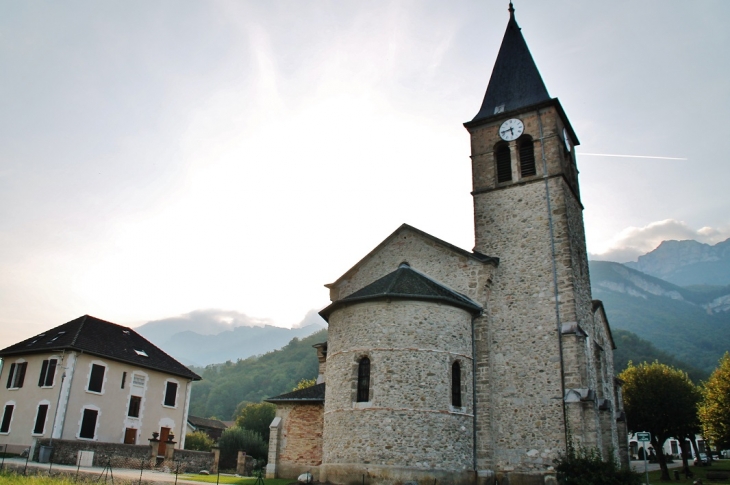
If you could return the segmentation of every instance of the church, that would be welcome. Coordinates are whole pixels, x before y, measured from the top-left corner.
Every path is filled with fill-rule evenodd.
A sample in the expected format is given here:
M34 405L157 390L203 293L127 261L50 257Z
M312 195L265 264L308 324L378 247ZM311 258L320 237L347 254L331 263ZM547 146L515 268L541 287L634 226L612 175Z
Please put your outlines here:
M550 97L525 41L510 2L508 23L481 107L474 118L464 124L471 138L475 248L468 251L404 224L330 285L331 304L319 313L329 324L328 341L315 346L321 368L316 386L267 399L277 405L277 416L271 424L267 477L292 478L309 471L316 481L338 484L425 483L518 485L556 483L554 465L570 444L598 450L604 458L628 465L626 431L620 384L613 371L614 344L602 302L592 300L575 148L579 140L558 99Z

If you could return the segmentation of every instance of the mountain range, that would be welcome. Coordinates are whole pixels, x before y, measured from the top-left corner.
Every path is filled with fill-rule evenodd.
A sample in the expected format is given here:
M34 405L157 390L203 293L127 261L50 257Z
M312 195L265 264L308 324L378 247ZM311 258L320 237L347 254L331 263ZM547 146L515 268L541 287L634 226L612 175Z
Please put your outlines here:
M199 310L177 317L149 322L135 329L139 333L185 365L202 367L211 364L234 361L280 349L294 338L304 338L324 328L327 323L313 310L308 312L304 319L292 328L279 327L272 325L270 320L252 318L238 312L217 310Z
M720 357L730 349L730 239L712 246L692 241L665 241L653 251L639 258L638 262L623 264L605 261L591 261L590 268L593 297L602 300L612 329L628 331L642 339L651 342L656 349L708 374L715 368Z

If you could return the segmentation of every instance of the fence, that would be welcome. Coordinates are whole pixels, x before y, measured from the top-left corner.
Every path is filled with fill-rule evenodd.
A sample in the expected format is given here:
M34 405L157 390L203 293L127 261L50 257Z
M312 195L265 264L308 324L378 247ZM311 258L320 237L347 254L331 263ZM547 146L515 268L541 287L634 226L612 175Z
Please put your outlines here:
M147 484L157 481L149 472L162 472L175 474L174 484L177 484L178 475L186 473L199 473L202 469L199 464L212 462L218 453L195 452L188 450L175 450L172 459L165 459L149 456L149 447L139 447L127 448L131 445L119 445L104 443L81 443L87 446L78 446L79 442L64 442L64 440L54 440L46 463L39 463L30 460L40 455L38 451L33 452L29 447L23 453L24 457L6 458L7 445L0 445L0 473L13 473L25 475L37 474L61 476L78 481L89 481L100 482L103 478L105 483L110 480L113 485L115 477L118 482L126 483ZM75 448L77 452L77 457L71 464L68 459ZM146 454L141 456L136 448L146 449ZM93 458L91 454L83 455L91 450L87 448L94 448ZM113 455L115 450L120 451L122 456ZM96 467L90 470L87 466ZM41 446L47 446L44 442ZM56 455L58 450L58 460Z

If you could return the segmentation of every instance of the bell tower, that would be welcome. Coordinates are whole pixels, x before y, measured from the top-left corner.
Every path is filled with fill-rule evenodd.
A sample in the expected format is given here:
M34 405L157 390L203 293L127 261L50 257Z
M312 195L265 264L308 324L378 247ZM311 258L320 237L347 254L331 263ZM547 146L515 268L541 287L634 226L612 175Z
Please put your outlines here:
M477 416L491 416L487 423L477 423L477 469L488 473L510 470L511 475L537 476L550 470L556 457L565 452L568 438L589 447L601 445L595 404L565 396L590 396L590 373L585 348L593 328L592 304L582 212L574 148L579 142L558 99L550 97L516 20L514 9L510 2L508 24L481 107L474 119L464 124L471 137L475 240L475 252L499 257L500 263L491 285L487 316L475 323L477 354ZM535 449L526 450L518 436L528 437Z

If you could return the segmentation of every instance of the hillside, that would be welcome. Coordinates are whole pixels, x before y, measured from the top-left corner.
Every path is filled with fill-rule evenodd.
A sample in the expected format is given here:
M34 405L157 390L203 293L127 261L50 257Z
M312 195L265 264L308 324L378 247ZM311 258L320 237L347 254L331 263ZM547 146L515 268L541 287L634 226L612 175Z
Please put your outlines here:
M214 416L222 420L230 420L237 406L241 401L257 402L292 390L301 379L318 377L318 362L313 345L327 340L327 330L321 330L303 339L294 338L280 350L272 351L260 356L251 357L233 362L229 361L223 364L209 365L204 368L191 368L204 379L193 384L190 405L190 414L197 416L210 417Z
M730 287L698 287L691 289L680 287L613 262L591 261L590 267L593 297L603 301L612 328L627 330L652 343L656 348L708 373L714 369L719 359L730 346Z

